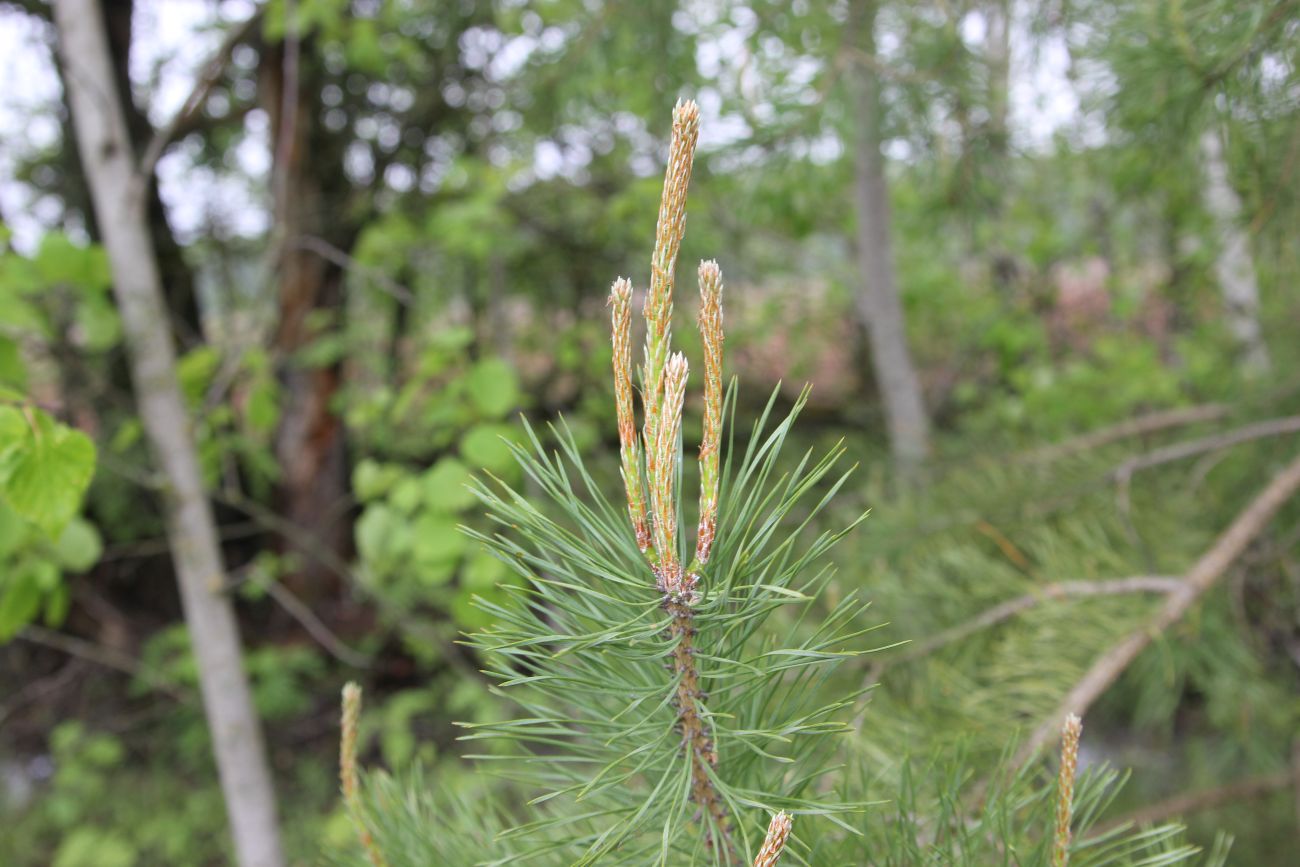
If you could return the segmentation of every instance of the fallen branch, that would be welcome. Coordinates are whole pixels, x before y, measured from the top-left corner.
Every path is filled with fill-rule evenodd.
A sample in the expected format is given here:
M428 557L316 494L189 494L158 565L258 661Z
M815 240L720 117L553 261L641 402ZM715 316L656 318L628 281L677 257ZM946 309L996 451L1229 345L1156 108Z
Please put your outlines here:
M1300 489L1300 457L1297 457L1272 479L1268 485L1233 522L1191 568L1182 580L1181 586L1169 593L1162 607L1149 621L1130 633L1111 649L1101 656L1067 694L1053 713L1043 720L1018 752L1013 764L1020 767L1054 738L1065 716L1071 712L1082 717L1088 709L1155 638L1180 619L1190 608L1221 576L1263 530L1283 504Z
M379 269L360 262L345 251L319 237L307 235L297 238L296 246L314 253L323 259L347 271L355 273L362 278L371 281L379 288L402 304L408 306L415 303L415 293L404 285L390 278Z
M1029 609L1047 601L1071 597L1084 597L1142 593L1169 594L1183 586L1183 579L1172 576L1136 576L1127 578L1099 581L1072 581L1049 584L994 606L971 619L943 631L926 640L910 645L905 652L884 661L882 665L905 663L930 654L943 647L967 637L976 632L1002 623Z
M1270 775L1242 779L1219 787L1182 794L1149 805L1098 826L1088 836L1094 837L1125 826L1139 826L1159 824L1179 816L1210 809L1228 803L1258 798L1288 787L1293 780L1289 770Z
M151 177L165 149L176 140L181 130L187 127L205 103L210 92L222 75L236 46L244 40L261 19L263 7L259 6L247 19L232 26L216 51L201 70L190 93L167 125L157 131L148 144L137 169L137 174L146 184Z
M1289 416L1248 425L1228 432L1167 446L1130 459L1119 465L1111 474L1112 479L1124 483L1140 470L1202 454L1227 448L1256 439L1293 433L1300 433L1300 416Z
M1078 436L1057 444L1044 447L1030 452L1025 457L1028 461L1049 462L1077 453L1088 451L1126 439L1177 427L1203 422L1220 420L1229 414L1231 407L1224 404L1206 404L1206 405L1156 412Z
M317 643L342 663L360 669L368 668L371 662L370 658L347 645L300 599L278 581L272 580L266 584L265 588L269 596L300 624Z

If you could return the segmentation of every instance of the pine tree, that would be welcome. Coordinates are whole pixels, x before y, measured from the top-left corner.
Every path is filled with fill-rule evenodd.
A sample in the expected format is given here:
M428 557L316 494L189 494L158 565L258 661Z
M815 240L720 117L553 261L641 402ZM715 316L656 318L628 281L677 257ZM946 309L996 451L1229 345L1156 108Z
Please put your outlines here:
M1196 853L1173 827L1086 834L1117 788L1121 775L1104 769L1076 777L1078 721L1066 728L1060 774L1053 779L1039 763L1000 769L979 781L963 753L904 763L901 783L886 793L863 752L851 749L849 720L868 685L846 691L832 675L840 664L865 652L865 604L850 593L832 603L820 597L833 572L825 555L865 514L834 530L813 531L849 474L835 471L843 449L786 460L781 455L807 393L784 419L774 421L775 392L746 441L736 444L735 389L723 394L723 275L714 261L698 267L704 376L697 529L689 545L682 513L683 417L689 362L671 349L674 271L685 227L686 196L700 120L694 103L678 104L643 314L646 333L640 376L641 428L637 429L632 371L632 283L619 278L609 294L622 490L614 500L596 483L565 423L550 428L555 450L527 423L525 444L511 446L540 503L490 476L473 487L496 529L467 530L521 577L505 605L481 601L494 624L469 638L498 694L519 712L507 721L468 725L463 740L491 747L470 757L497 774L470 787L441 787L417 768L404 779L357 772L358 691L345 690L341 779L345 808L358 829L359 850L339 857L342 863L379 865L800 864L948 864L1157 865L1185 862Z

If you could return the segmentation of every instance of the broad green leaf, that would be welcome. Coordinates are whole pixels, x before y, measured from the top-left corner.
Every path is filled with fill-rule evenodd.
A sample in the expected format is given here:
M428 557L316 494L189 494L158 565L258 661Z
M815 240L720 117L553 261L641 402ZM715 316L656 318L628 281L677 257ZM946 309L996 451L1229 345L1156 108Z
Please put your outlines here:
M489 358L477 362L464 379L465 391L474 407L485 417L497 419L505 416L520 404L520 391L515 371L505 360L498 358Z
M402 558L409 549L411 541L410 527L406 520L387 505L377 503L367 508L358 521L356 527L356 539L359 552L364 559L373 563L383 571Z
M95 463L95 446L84 433L59 424L39 409L18 410L12 407L0 407L0 493L18 514L35 524L52 538L57 538L80 508L82 499L93 475Z
M269 376L262 376L255 380L248 389L247 402L244 408L244 416L253 433L262 436L270 435L277 426L280 415L279 401L280 397L280 390L276 381Z
M88 827L81 827L73 830L64 838L54 856L53 867L134 867L138 862L138 852L128 839L116 833Z
M471 480L471 474L464 464L454 458L443 457L421 477L424 491L424 506L431 511L448 513L462 511L475 503L475 497L467 486Z
M467 539L459 530L455 521L451 517L430 512L426 512L417 519L412 528L412 554L419 577L427 583L443 584L451 575L449 566L454 565L466 547ZM426 573L424 567L435 567Z
M39 610L42 594L42 585L58 581L58 571L51 562L42 560L29 560L21 568L12 570L0 586L0 641L6 641L13 637L19 630L33 619Z
M179 359L177 365L177 374L183 394L190 405L196 405L202 401L220 365L220 353L212 346L200 346L188 352Z
M106 298L82 299L76 307L74 316L77 328L76 334L78 345L90 352L102 352L112 348L118 344L121 338L121 323L116 309Z
M102 554L102 542L98 530L86 520L77 517L70 522L59 537L54 547L55 555L60 566L71 572L82 572L93 566Z
M506 577L507 569L504 563L497 557L485 551L480 551L468 559L461 575L461 583L465 589L480 592L484 592L494 587Z
M85 247L77 246L65 235L59 232L50 232L45 235L33 260L34 267L45 286L67 285L86 290L103 290L110 285L110 270L107 256L100 246Z
M28 532L28 524L6 503L0 498L0 558L3 558L17 549L23 542Z
M514 432L510 426L499 424L483 424L471 428L462 438L460 444L460 453L468 465L486 470L499 475L512 469L515 465L514 455L507 441Z
M17 342L0 334L0 383L20 390L25 390L27 383L27 373Z
M424 492L420 479L416 477L407 477L401 479L395 486L389 499L392 506L405 515L411 515L422 504Z
M359 462L353 471L352 484L354 492L359 499L364 502L376 499L386 494L401 477L402 469L394 464L385 464L370 458L365 458Z

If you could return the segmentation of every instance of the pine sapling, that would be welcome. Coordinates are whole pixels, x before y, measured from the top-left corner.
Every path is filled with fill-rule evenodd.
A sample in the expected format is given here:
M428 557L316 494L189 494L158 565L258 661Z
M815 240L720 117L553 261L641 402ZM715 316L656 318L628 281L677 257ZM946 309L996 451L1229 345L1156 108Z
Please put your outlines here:
M549 511L495 480L474 487L499 530L474 534L524 579L507 605L479 601L495 623L470 639L502 693L526 712L515 720L470 726L466 740L497 740L507 755L506 774L544 790L533 802L541 815L502 835L513 851L568 864L740 864L763 844L762 817L782 809L758 863L774 863L785 844L793 812L824 816L848 829L838 816L862 807L834 796L831 736L847 731L842 719L858 693L836 694L822 705L817 691L835 664L859 651L845 649L862 606L850 593L816 623L799 625L832 572L806 573L849 528L805 538L805 531L847 478L847 472L825 486L794 527L783 526L788 515L827 479L843 449L838 447L816 462L808 455L783 474L775 468L805 393L785 420L769 425L775 392L742 454L722 454L728 400L723 384L723 278L716 261L698 265L703 413L695 539L685 538L681 485L682 433L690 364L671 344L675 268L686 225L686 201L699 129L699 110L690 101L677 104L644 306L645 339L640 368L640 429L633 383L633 283L621 277L609 289L613 385L624 503L614 506L588 472L566 428L552 429L561 453L549 452L533 429L525 427L532 447L513 446L529 481L552 503ZM760 627L776 610L798 607L781 631L803 639L785 647ZM500 752L477 756L495 762Z

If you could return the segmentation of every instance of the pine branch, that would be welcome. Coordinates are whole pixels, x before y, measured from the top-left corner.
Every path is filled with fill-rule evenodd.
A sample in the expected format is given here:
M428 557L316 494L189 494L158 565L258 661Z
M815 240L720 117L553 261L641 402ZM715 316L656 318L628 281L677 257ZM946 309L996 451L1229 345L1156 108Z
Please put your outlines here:
M1132 632L1099 658L1061 701L1056 711L1038 726L1016 755L1014 764L1023 765L1050 740L1067 714L1083 714L1109 687L1153 640L1181 618L1203 596L1261 532L1284 503L1300 489L1300 457L1297 457L1271 480L1264 490L1247 506L1185 575L1181 587L1170 593L1157 613L1146 623Z
M1138 471L1205 453L1227 448L1257 439L1300 432L1300 416L1290 416L1251 424L1231 431L1168 446L1129 459L1116 468L1110 476L1124 484Z
M1117 595L1137 593L1169 594L1183 586L1183 579L1172 576L1134 576L1126 578L1097 581L1077 581L1061 582L1045 585L1023 595L995 605L973 618L911 645L902 653L878 663L875 675L889 665L906 663L921 658L984 629L998 625L1044 602L1066 598Z
M1284 771L1279 773L1245 778L1220 786L1181 794L1143 807L1100 825L1094 832L1096 836L1127 827L1155 824L1227 804L1238 803L1266 796L1289 787L1293 779L1290 772Z
M1216 403L1157 412L1124 421L1118 424L1089 432L1053 445L1034 450L1023 456L1028 460L1038 462L1051 462L1077 453L1086 452L1130 438L1203 422L1217 421L1226 417L1232 410L1232 406Z

